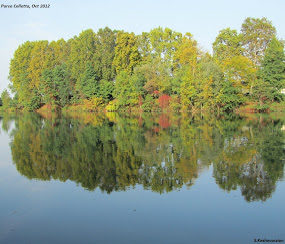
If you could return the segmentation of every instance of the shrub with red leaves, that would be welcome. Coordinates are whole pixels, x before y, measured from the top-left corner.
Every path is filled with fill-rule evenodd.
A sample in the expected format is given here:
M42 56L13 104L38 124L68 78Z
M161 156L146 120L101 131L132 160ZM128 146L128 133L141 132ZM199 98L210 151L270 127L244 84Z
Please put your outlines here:
M161 116L160 114L159 121L159 125L164 129L165 129L171 126L169 119L169 117L167 115L163 114Z
M167 95L163 95L159 97L159 104L162 109L166 108L170 105L169 104L171 97Z

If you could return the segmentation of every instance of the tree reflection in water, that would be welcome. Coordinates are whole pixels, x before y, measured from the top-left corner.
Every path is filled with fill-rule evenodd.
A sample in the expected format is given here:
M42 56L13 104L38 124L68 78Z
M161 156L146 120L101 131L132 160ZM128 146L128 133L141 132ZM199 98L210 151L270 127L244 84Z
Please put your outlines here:
M63 116L52 114L41 116L34 113L29 113L11 117L7 114L3 114L2 129L6 130L11 120L15 121L16 126L11 135L13 139L11 146L13 161L20 173L30 179L36 179L45 180L58 179L62 181L71 180L92 191L99 187L104 192L120 191L125 190L138 184L155 192L162 193L180 189L184 185L190 188L203 170L213 164L213 175L220 188L226 191L240 189L246 201L265 201L270 198L275 190L277 181L283 179L284 173L284 134L281 121L268 118L244 118L234 115L225 115L219 118L207 116L192 116L188 114L174 115L161 114L157 115L145 113L137 115L108 113L104 114L85 114L71 113Z

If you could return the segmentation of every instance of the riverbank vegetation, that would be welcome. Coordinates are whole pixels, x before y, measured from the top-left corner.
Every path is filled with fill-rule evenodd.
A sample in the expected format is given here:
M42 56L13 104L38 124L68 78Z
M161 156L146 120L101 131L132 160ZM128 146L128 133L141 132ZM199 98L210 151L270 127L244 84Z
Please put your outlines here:
M276 30L270 21L265 18L246 18L242 25L240 32L227 28L220 31L213 45L213 55L203 51L191 33L182 34L168 28L156 28L138 35L124 31L112 30L108 27L101 29L96 33L90 29L83 31L78 35L66 41L62 39L50 42L46 41L28 41L19 46L15 52L10 64L10 89L14 95L12 99L6 89L2 94L3 108L14 108L28 110L35 110L40 109L50 111L55 110L88 111L105 110L109 111L126 110L153 111L161 110L184 111L210 110L227 111L232 111L243 105L253 106L254 111L266 111L271 103L281 102L284 97L281 90L285 88L285 66L284 43L278 39Z

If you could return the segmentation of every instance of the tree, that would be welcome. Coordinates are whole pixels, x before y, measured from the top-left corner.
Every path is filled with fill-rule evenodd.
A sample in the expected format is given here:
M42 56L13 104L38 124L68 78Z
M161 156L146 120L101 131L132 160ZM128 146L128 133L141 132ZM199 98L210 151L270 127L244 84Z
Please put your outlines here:
M136 75L144 77L143 82L142 84L145 90L150 94L151 94L155 91L166 92L164 93L169 93L171 88L170 77L170 71L168 68L167 64L163 63L159 57L155 57L157 58L151 58L148 63L143 64L136 68L134 72Z
M70 75L66 64L56 66L54 69L48 69L44 70L42 74L41 93L43 97L44 102L49 105L58 105L62 107L63 107L69 103L69 98L71 94Z
M201 55L201 59L199 60L197 69L198 71L197 79L199 80L201 93L200 99L207 105L214 106L217 104L216 99L222 87L224 80L224 75L222 71L220 66L214 59L210 54L206 53L206 54Z
M118 99L118 105L123 107L128 106L133 106L138 104L139 100L139 96L141 96L143 92L142 90L141 77L138 77L135 75L132 76L125 71L121 71L116 78L114 94L115 94L116 99Z
M199 55L199 51L197 45L197 41L193 39L193 37L191 33L186 33L183 37L181 43L175 48L177 48L174 55L174 59L175 67L176 69L183 66L189 66L189 67L192 71L192 75L194 76L196 69L197 63L197 59Z
M196 85L195 87L195 82L194 78L192 74L192 71L189 66L185 66L183 70L182 82L180 87L181 93L180 91L181 96L181 100L182 108L186 110L191 109L193 109L197 100L198 96L198 91Z
M115 51L115 56L113 61L113 65L115 66L117 74L121 71L125 71L129 73L133 72L135 66L136 66L140 63L141 59L140 52L139 54L138 47L137 38L134 33L131 33L119 32L117 36Z
M62 107L66 106L69 102L69 98L71 95L71 85L72 81L71 80L71 76L67 66L64 62L62 65L59 65L54 68L53 73L53 77L54 81L57 85L57 90L58 88L57 95L58 104Z
M275 37L273 37L266 50L264 58L261 63L261 67L258 73L259 77L264 81L262 82L269 84L272 89L272 94L274 99L280 99L281 95L281 89L285 88L285 63L284 44Z
M98 95L106 102L113 99L114 83L115 82L111 82L106 80L100 80L99 85L99 93Z
M94 68L98 76L99 80L113 81L115 77L115 68L113 64L114 57L115 57L116 35L116 31L112 31L110 28L106 27L104 29L100 29L97 33L95 38L95 42L96 46L95 47L96 51L94 54Z
M174 31L169 28L165 28L159 27L158 28L152 29L149 34L148 36L149 42L150 52L154 58L157 57L161 58L163 62L170 64L168 65L172 65L173 61L174 53L175 53L180 42L181 42L182 34Z
M57 85L54 80L53 71L49 69L47 69L42 72L42 75L41 80L42 78L41 87L41 93L43 96L44 103L48 104L49 105L54 105L56 98L54 98L58 95L57 92Z
M47 61L47 57L46 53L48 48L48 41L37 41L31 51L31 59L27 70L28 72L28 77L30 80L29 88L33 89L38 90L40 86L41 76L43 71L48 68Z
M229 28L220 31L213 44L213 55L215 59L221 62L226 59L229 59L233 57L242 55L243 51L243 49L241 45L241 41L242 35L238 34L236 30L232 30Z
M276 34L276 30L271 21L270 21L265 18L260 19L258 18L246 18L241 28L242 40L243 47L245 51L244 53L246 57L248 57L253 63L256 69L259 66L264 55L266 49L268 45L271 40Z
M243 55L245 50L242 46L243 36L242 34L238 34L236 30L232 30L228 28L221 31L213 44L214 57L218 62L226 80L232 82L233 86L239 87L239 93L244 94L248 93L252 93L252 89L255 78L256 71L256 67L251 60Z
M35 42L30 42L28 41L23 44L19 46L16 50L10 63L9 78L10 82L11 80L13 92L17 92L19 95L19 104L26 107L31 99L32 88L30 87L31 79L29 76L28 69L29 68L32 57L31 53L35 45Z
M11 99L9 92L8 92L6 88L1 94L2 107L5 109L9 108Z
M222 71L223 69L225 79L229 81L234 85L232 86L239 88L238 90L240 94L247 93L251 92L252 85L255 79L256 71L252 62L247 57L241 56L234 56L234 57L227 59L226 58L222 64Z
M94 55L96 52L96 36L93 30L89 29L81 32L78 37L76 36L72 39L69 41L70 45L70 55L68 60L68 64L71 72L72 77L76 80L77 83L80 82L84 75L84 74L86 67L86 63L89 62L94 66Z
M256 108L261 111L267 109L268 107L267 103L266 105L267 100L274 100L274 90L271 85L267 82L259 78L258 78L254 84L253 91L253 98L258 101L258 104Z
M94 96L98 97L99 91L98 75L97 75L91 62L87 62L85 71L83 74L83 76L79 82L77 87L78 87L79 92L83 95L83 98L90 98L93 96Z
M239 96L239 92L237 88L233 86L232 82L228 81L225 81L223 84L222 88L217 98L217 101L218 105L222 110L227 111L232 111L238 106L243 103L243 99Z

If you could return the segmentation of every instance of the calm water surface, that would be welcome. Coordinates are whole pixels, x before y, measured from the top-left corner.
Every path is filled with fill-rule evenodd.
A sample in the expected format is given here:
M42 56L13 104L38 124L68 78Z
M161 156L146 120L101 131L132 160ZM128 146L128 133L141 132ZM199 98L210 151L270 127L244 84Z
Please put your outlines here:
M53 114L42 116L32 113L17 115L2 114L0 120L1 131L0 136L0 243L254 243L254 239L285 240L285 185L284 181L285 143L285 115L243 116L226 115L218 118L203 116L156 114L129 115L109 114L71 114L58 116Z

